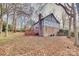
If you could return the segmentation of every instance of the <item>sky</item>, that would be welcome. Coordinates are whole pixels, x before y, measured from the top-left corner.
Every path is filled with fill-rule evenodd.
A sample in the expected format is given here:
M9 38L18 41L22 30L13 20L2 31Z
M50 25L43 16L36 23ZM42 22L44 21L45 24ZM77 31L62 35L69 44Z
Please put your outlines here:
M43 15L44 18L46 16L49 15L50 13L53 13L57 19L57 20L61 22L61 20L62 19L61 16L64 11L63 10L62 8L52 3L44 4L43 3L36 3L36 4L33 4L33 3L31 5L34 8L33 15L30 17L31 20L34 20L36 22L38 21L39 18L38 18L38 14L41 13ZM26 25L26 23L29 20L26 15L26 19L24 19L24 17L22 16L17 19L17 28L20 28L22 25L21 25L22 19L24 22L23 22L23 25ZM9 17L9 22L7 23L12 24L12 20L13 19L12 16ZM5 14L3 18L5 22L6 21L6 18L7 18ZM41 6L43 6L41 10ZM62 24L60 24L62 28ZM27 6L25 6L25 9ZM38 11L36 12L36 11ZM30 4L29 5L30 5ZM44 6L43 5L44 5Z
M62 28L62 14L65 14L63 8L61 8L61 7L56 5L52 3L50 3L46 4L42 9L38 8L40 7L45 4L40 4L42 3L38 4L39 3L33 4L32 2L31 6L34 7L33 15L30 17L30 19L35 21L36 23L38 20L38 13L42 13L43 17L44 17L50 14L51 13L53 13L57 19L60 23L60 27ZM17 20L17 28L20 28L22 26L21 23L22 19L23 21L23 25L27 25L26 24L28 20L29 20L27 16L26 16L25 20L24 18L23 15L21 18L20 16ZM12 16L9 17L9 22L7 23L12 24ZM4 15L3 20L7 21L6 20L6 15ZM67 28L68 28L68 25L64 26ZM37 13L34 11L38 10ZM79 6L79 4L76 5ZM26 5L25 8L27 7ZM79 11L79 8L78 9Z

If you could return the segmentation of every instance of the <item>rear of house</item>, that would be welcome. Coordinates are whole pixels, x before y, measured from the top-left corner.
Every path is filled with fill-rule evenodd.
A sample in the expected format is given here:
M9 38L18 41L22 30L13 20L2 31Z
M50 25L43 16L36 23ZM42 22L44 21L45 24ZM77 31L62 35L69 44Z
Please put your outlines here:
M41 16L40 14L39 18L40 16L39 21L33 25L33 29L35 33L39 34L41 36L51 36L56 35L59 30L60 23L59 22L55 17L52 12L51 14L50 14L43 18L40 17ZM40 20L40 18L41 18L41 19Z

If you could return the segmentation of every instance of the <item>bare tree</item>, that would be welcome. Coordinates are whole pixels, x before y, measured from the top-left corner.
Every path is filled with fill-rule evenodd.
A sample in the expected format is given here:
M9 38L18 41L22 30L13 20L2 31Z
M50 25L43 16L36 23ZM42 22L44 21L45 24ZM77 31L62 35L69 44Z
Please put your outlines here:
M78 18L76 17L78 17L77 13L78 15L76 4L72 3L72 5L70 5L67 3L64 4L64 5L60 3L57 3L59 4L55 4L61 6L65 11L70 18L70 19L74 18L73 19L73 23L74 21L73 25L74 29L75 41L75 45L79 46L78 33L77 28L77 24L76 26ZM68 6L68 7L67 8L67 6ZM72 11L71 12L71 10L72 10ZM71 18L71 17L72 17L73 18ZM71 24L70 25L71 27ZM69 30L70 32L70 29ZM70 34L69 33L69 35L70 35ZM70 21L71 21L71 20L70 20Z
M69 27L68 36L70 39L71 35L71 25L72 19L70 18L73 18L69 16Z
M65 25L65 23L66 17L63 16L67 16L66 15L64 12L62 15L62 23L63 27L62 25L64 31Z
M69 16L68 15L69 19L69 27L68 36L70 39L71 35L71 29L72 21L73 17ZM73 11L72 8L70 12L72 15ZM69 5L68 4L68 6L69 6Z
M13 23L12 28L13 32L16 32L16 17L15 19L16 13L16 4L14 4L13 15L13 21L12 25Z
M6 2L6 15L7 13L6 25L5 36L8 36L8 21L9 15L8 8L8 4Z
M78 37L77 24L78 16L78 12L76 4L73 3L72 5L73 9L74 17L73 15L73 20L74 24L72 25L74 25L74 29L75 41L75 45L79 46L79 41Z
M3 24L2 13L3 12L2 9L2 4L0 4L0 14L1 12L0 17L0 34L2 35Z

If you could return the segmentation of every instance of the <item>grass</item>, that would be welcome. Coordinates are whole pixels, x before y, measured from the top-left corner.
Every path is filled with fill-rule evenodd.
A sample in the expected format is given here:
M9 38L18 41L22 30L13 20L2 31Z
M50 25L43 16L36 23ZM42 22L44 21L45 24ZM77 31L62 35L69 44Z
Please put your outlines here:
M10 41L10 37L0 37L0 44L1 46L8 43Z
M7 37L5 37L5 33L2 33L1 37L0 35L0 44L1 46L6 44L12 41L13 40L15 40L13 39L17 37L16 34L16 33L9 32Z

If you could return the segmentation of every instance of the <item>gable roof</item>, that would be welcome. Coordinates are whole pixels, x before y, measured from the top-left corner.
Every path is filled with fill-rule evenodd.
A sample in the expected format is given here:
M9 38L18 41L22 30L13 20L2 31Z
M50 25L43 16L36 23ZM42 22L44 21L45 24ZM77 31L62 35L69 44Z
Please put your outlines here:
M52 12L51 14L50 14L38 21L34 24L33 25L33 26L40 22L41 21L45 20L45 18L47 18L49 16L53 16L56 21L56 22L60 24L60 23L56 18Z

